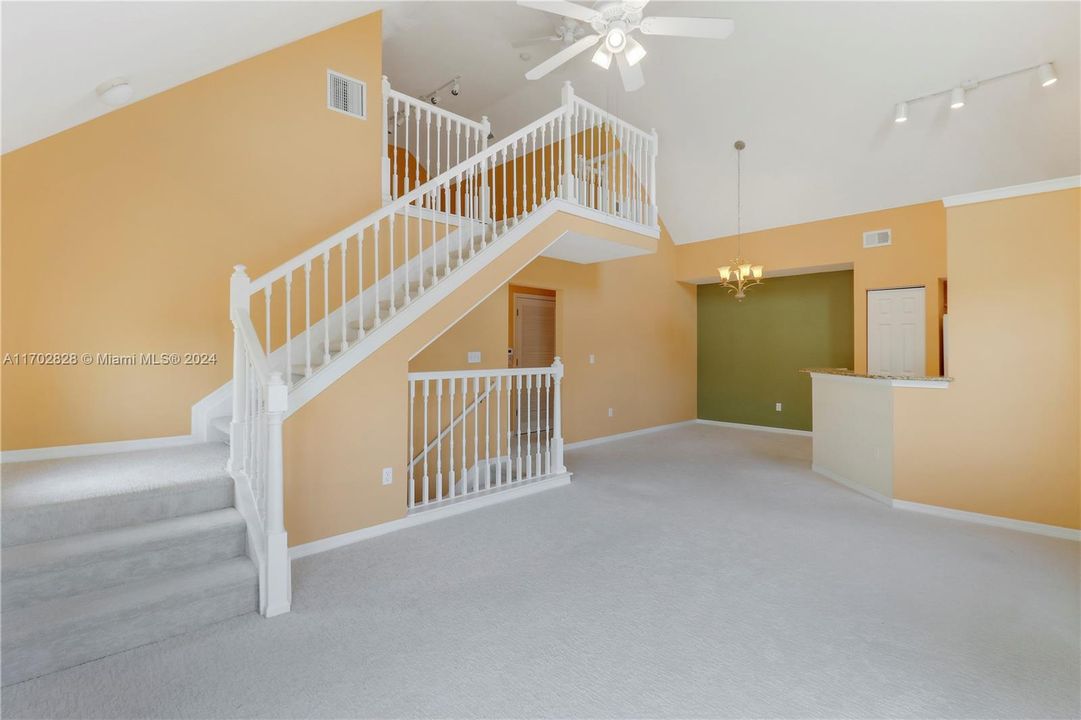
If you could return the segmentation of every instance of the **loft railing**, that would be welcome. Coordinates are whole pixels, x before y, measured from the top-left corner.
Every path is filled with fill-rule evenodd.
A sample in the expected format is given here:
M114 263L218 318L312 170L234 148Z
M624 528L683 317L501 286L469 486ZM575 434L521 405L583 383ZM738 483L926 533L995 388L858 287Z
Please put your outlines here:
M383 81L383 105L384 137L387 144L387 154L383 162L383 203L388 203L421 185L428 179L460 164L488 146L490 127L487 117L477 122L451 112L425 101L392 89L385 75Z
M248 525L261 535L252 544L267 551L260 563L262 607L267 615L288 609L288 562L282 518L280 427L289 394L449 277L456 270L493 243L514 241L514 227L551 201L560 201L654 231L657 227L655 166L657 138L578 98L566 82L561 105L539 119L400 195L379 209L252 281L239 264L231 278L230 315L235 335L230 469L240 496L252 498L246 518L259 517ZM562 467L561 441L555 431L548 440L560 448L558 466Z
M558 357L549 368L409 373L409 413L408 506L410 510L426 509L454 500L503 489L567 472L563 460L561 397L562 364Z

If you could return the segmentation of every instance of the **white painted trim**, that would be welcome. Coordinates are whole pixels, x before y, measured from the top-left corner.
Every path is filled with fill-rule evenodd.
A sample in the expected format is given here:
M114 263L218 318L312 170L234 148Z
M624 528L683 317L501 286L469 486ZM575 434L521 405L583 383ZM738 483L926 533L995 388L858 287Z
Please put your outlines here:
M894 499L892 503L892 508L928 514L951 519L1037 534L1044 536L1075 541L1081 541L1081 530L1076 529L971 512L944 507Z
M700 424L711 425L738 429L751 430L811 437L814 432L804 430L755 425L722 421L718 421L699 418L693 422Z
M571 479L570 472L553 476L473 497L467 497L447 505L415 511L400 519L391 521L307 543L290 548L289 555L292 560L342 547L383 535L495 504L522 497L569 484Z
M0 463L11 463L84 456L90 456L133 451L175 447L201 443L200 439L192 435L182 435L153 438L60 446L5 451L0 454Z
M931 388L934 389L947 389L950 385L950 381L946 380L913 380L891 379L890 382L893 387Z
M941 200L946 208L1042 193L1081 187L1081 174L1029 183L945 197Z
M847 488L888 506L893 502L891 498L868 488L835 473L816 464L812 464L811 468L813 472L844 486Z
M632 431L589 439L572 443L565 444L564 449L571 450L624 439L665 430L696 423L695 419L668 424L655 426Z

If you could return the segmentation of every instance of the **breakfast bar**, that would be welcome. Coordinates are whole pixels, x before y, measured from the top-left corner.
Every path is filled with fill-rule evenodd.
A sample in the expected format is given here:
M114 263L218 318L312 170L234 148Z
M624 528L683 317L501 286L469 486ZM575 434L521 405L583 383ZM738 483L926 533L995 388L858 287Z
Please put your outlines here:
M811 368L800 371L810 375L812 380L813 471L888 505L893 498L894 452L894 393L947 389L952 379L947 377L920 377L880 374L863 374L836 368Z

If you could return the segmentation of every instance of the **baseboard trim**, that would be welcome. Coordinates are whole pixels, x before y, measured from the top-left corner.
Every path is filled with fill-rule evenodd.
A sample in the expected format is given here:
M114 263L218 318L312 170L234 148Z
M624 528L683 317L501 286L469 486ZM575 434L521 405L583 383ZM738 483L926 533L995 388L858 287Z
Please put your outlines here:
M1039 523L977 513L939 506L894 499L891 506L897 509L918 512L941 517L1014 530L1056 538L1077 541L1081 541L1081 530Z
M564 473L550 477L526 483L519 486L453 502L442 506L416 511L401 518L358 530L302 544L290 548L289 555L292 560L335 549L397 531L511 500L569 484L571 480L571 473Z
M859 484L822 467L812 463L812 471L847 488L888 506L894 502L891 497L884 495Z
M589 439L565 444L564 449L569 450L577 449L647 434L683 426L696 423L695 419L668 424L654 426L632 431Z
M700 418L692 422L700 424L711 425L738 429L753 430L809 437L813 435L812 431L756 425L704 419Z
M13 463L74 457L99 455L143 450L169 448L199 443L203 441L192 435L182 435L153 438L70 445L6 451L0 452L0 463Z

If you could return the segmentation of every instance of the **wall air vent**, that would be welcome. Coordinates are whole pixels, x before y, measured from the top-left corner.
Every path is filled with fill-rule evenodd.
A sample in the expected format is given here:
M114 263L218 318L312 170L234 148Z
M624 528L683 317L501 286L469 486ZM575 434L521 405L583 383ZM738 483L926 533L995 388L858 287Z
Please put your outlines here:
M882 230L868 231L863 233L863 248L869 248L887 246L891 244L891 229L884 229Z
M327 105L329 109L362 119L366 117L366 85L362 82L328 69L327 74Z

